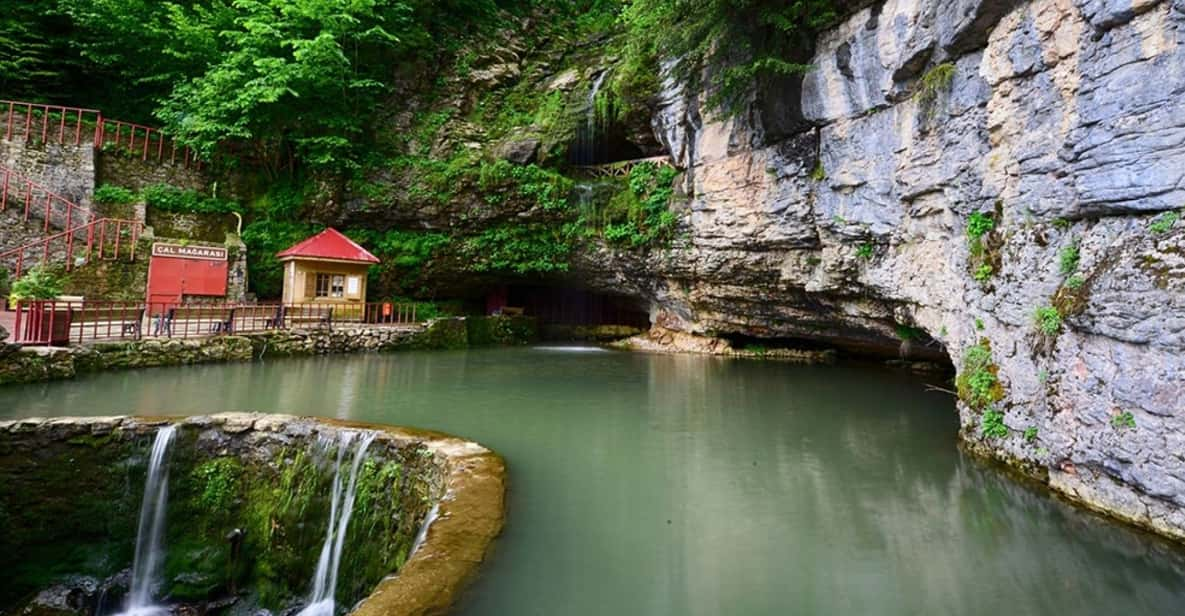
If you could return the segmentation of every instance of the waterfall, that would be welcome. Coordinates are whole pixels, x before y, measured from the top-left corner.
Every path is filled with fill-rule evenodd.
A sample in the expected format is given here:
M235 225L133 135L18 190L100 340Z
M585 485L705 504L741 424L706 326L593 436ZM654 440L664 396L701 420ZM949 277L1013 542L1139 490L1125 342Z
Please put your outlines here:
M579 165L590 165L602 162L602 133L606 130L604 125L608 118L598 109L597 98L609 71L605 70L599 73L594 80L590 89L586 102L585 117L581 123L572 155L572 162Z
M164 608L152 605L152 591L159 574L163 552L162 548L168 495L168 469L166 457L176 432L176 426L171 425L160 428L154 440L139 518L135 551L129 595L123 616L143 616L165 612Z
M408 558L415 554L422 545L426 538L431 525L438 516L439 508L439 503L436 503L429 511L426 515L423 523L414 540L413 545L409 553Z
M333 616L335 609L335 594L338 572L346 533L354 505L357 476L364 454L375 437L373 432L364 433L354 454L347 483L343 492L341 469L347 451L359 433L344 431L339 433L337 456L334 471L331 506L326 534L313 578L313 589L307 606L297 616Z

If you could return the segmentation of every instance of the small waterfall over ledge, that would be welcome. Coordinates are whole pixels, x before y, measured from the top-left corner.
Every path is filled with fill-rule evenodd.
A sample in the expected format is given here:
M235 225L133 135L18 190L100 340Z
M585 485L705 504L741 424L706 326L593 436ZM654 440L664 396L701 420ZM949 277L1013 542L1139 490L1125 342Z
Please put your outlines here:
M350 518L353 512L358 472L366 451L376 436L373 432L363 433L354 454L347 483L343 492L341 471L344 458L352 443L359 437L359 433L342 431L338 436L338 449L335 463L330 516L327 525L326 534L313 578L313 586L308 605L296 616L333 616L335 612L335 594L342 551Z
M166 612L164 607L152 605L152 593L159 577L163 553L163 542L168 495L168 471L167 456L176 432L176 426L170 425L159 429L154 440L139 517L135 553L129 594L124 612L119 616L147 616Z

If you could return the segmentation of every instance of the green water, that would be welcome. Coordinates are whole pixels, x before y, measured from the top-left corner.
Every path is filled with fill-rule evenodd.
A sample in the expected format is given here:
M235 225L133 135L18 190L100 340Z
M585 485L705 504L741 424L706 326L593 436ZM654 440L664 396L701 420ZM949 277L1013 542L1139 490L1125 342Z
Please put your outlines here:
M1185 551L1078 511L964 456L955 448L956 417L951 399L898 372L853 366L807 367L760 361L525 349L324 358L113 373L53 384L0 388L0 416L136 413L192 414L229 410L253 410L330 416L443 430L478 440L506 456L511 474L508 524L493 556L457 611L469 615L916 615L1185 614Z

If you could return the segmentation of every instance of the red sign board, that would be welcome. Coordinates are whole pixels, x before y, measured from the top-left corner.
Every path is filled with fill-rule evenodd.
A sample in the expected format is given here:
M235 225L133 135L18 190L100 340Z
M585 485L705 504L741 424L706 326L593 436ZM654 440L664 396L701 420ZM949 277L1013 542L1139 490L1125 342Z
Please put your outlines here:
M168 244L158 243L153 245L149 269L147 299L149 303L180 303L185 295L198 296L226 297L228 270L227 251L226 247Z

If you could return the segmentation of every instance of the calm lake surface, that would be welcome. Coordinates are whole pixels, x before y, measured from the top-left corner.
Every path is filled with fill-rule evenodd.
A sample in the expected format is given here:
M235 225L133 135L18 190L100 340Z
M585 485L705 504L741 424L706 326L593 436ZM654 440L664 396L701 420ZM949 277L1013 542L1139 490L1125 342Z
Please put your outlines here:
M509 521L493 556L457 611L467 615L918 615L1185 614L1185 553L1164 542L1081 513L960 453L956 447L957 419L951 397L924 390L923 382L898 372L861 366L801 366L772 362L532 348L527 349L350 356L111 373L51 384L0 388L0 417L116 414L190 414L245 410L328 416L441 430L482 442L505 456L510 468Z

